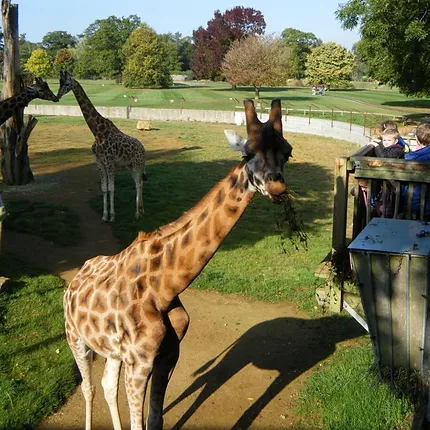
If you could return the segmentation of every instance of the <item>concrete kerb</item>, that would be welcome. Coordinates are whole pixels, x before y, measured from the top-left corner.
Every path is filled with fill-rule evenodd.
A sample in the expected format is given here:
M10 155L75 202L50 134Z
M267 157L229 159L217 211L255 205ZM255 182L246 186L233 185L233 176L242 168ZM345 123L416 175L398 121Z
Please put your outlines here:
M96 107L100 114L108 118L119 118L150 121L189 121L243 125L245 124L245 115L243 111L221 111L201 110L179 109L163 109L128 107ZM363 146L368 144L370 140L370 129L355 125L338 121L333 121L320 119L299 117L287 115L283 115L283 125L284 131L297 133L312 134L348 141ZM83 116L79 106L42 105L30 104L26 109L25 113L35 115L66 116ZM267 121L268 117L268 113L259 113L258 116L261 121Z

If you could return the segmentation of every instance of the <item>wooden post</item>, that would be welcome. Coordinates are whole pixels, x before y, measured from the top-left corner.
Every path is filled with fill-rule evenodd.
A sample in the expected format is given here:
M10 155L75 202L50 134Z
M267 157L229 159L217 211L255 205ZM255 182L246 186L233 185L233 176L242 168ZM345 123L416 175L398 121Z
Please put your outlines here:
M29 161L27 140L37 121L36 119L30 119L29 124L24 124L24 110L20 109L7 121L1 126L1 140L0 144L2 163L1 171L4 183L16 185L21 185L26 184L34 180ZM19 49L18 5L10 3L10 0L2 0L2 21L4 36L4 56L3 85L2 100L16 95L22 90Z

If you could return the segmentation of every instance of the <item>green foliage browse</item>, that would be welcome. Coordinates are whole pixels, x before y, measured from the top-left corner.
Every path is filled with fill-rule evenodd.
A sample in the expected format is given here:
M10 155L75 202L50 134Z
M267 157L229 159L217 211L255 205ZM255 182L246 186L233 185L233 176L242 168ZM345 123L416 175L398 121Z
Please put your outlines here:
M337 18L345 29L352 29L359 26L362 39L357 43L357 51L368 65L369 73L372 77L386 84L399 87L400 91L408 95L423 96L430 96L430 18L428 1L413 0L409 1L381 0L350 0L336 11Z
M307 59L306 66L306 76L312 84L324 84L328 86L344 86L351 80L351 76L354 65L354 55L342 46L333 42L328 42L317 47L312 50Z
M166 45L153 29L143 23L138 29L134 30L123 49L124 56L127 60L123 74L123 82L126 88L166 88L171 84L171 80Z

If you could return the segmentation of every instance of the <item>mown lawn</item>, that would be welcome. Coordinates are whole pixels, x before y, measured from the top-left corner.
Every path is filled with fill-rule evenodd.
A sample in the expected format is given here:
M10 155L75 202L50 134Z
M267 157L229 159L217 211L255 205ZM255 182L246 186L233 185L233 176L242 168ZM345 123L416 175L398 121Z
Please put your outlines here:
M239 87L234 90L227 83L221 82L199 81L190 81L185 84L175 84L167 89L129 89L111 80L79 80L81 84L95 106L125 106L158 108L228 110L242 109L242 100L246 98L254 98L254 89L250 87ZM269 106L272 98L281 98L283 108L322 110L339 110L378 113L383 113L389 115L403 115L424 113L430 105L430 100L408 97L399 93L397 89L392 89L384 87L378 89L372 88L363 88L339 90L335 89L327 92L325 96L312 96L310 87L270 87L261 89L260 98L263 108ZM73 94L69 93L61 99L60 104L71 105L77 104ZM58 89L59 82L55 79L49 79L48 83L55 93ZM31 103L38 103L42 104L51 103L41 100L36 100Z

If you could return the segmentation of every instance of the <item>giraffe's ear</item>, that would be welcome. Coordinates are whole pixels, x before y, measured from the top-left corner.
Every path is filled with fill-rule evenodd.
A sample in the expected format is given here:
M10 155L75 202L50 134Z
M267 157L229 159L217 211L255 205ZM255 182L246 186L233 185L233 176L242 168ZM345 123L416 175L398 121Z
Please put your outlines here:
M234 131L232 130L224 130L224 133L229 143L231 148L235 151L240 151L244 156L247 155L246 148L245 150L245 145L247 141L246 139L242 137Z

